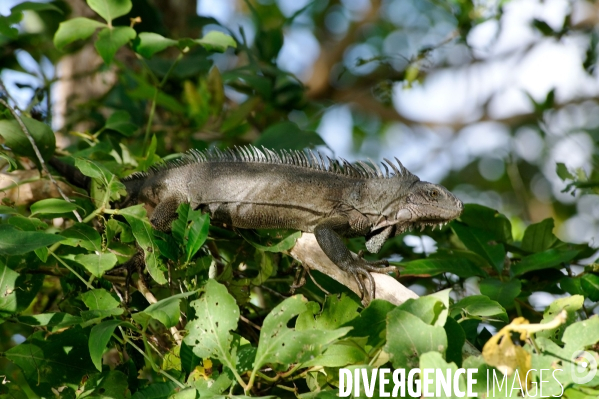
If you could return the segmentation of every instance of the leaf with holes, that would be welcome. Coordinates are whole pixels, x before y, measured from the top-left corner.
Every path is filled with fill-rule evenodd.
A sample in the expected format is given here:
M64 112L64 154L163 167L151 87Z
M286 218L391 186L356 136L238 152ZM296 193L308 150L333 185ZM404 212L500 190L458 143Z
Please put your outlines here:
M210 278L206 284L200 298L189 303L195 310L196 318L187 324L186 328L189 333L185 338L184 342L193 349L194 354L201 358L216 358L231 369L235 370L235 360L231 353L231 346L233 337L230 330L236 330L240 314L238 305L235 300L228 292L225 286Z
M307 301L302 295L296 295L285 300L273 309L267 316L264 321L261 332L253 370L253 374L266 364L288 365L292 363L304 362L319 355L330 345L345 335L351 328L345 327L332 330L312 329L300 331L287 326L291 319L307 310Z

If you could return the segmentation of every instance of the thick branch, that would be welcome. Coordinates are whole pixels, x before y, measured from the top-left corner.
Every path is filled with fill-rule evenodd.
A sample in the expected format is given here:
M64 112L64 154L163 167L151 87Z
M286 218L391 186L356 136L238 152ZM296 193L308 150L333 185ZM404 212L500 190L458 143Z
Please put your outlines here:
M301 238L297 241L295 246L290 251L290 255L297 260L310 269L319 271L346 286L360 296L360 291L353 277L342 270L328 259L318 244L314 235L309 233L303 233ZM405 287L392 277L384 274L373 273L376 289L375 298L386 300L396 305L398 305L410 298L418 298L417 294Z

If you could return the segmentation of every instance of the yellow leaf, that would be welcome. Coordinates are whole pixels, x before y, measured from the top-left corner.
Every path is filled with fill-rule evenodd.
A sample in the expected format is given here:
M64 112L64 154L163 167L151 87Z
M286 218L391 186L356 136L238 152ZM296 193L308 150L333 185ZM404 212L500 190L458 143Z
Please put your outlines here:
M520 317L513 320L512 323L503 328L485 344L482 354L487 364L495 367L503 373L510 377L517 369L521 385L524 387L526 383L523 377L527 374L531 367L531 354L520 345L513 342L511 333L516 331L520 332L520 339L523 343L528 337L528 331L517 328L518 326L530 324L526 319Z

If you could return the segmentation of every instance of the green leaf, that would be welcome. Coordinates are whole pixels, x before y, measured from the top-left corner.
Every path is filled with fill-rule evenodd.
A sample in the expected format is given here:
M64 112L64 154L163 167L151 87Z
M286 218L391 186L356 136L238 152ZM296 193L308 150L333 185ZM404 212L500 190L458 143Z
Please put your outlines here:
M122 315L124 312L124 308L111 308L113 309L100 310L96 310L80 311L80 315L84 322L92 321L94 323L98 322L102 319L109 317Z
M195 291L182 293L165 298L147 307L144 312L160 322L168 328L175 326L179 322L180 312L180 303L181 299L193 295Z
M152 228L147 218L145 209L142 204L119 210L119 214L123 215L131 227L138 244L144 250L146 267L152 278L159 284L166 284L167 282L164 272L161 268L162 263L159 258L159 250L153 239Z
M525 231L521 247L524 250L530 252L540 252L548 249L557 242L557 238L553 233L554 225L554 221L552 218L548 218L536 224L530 225Z
M112 175L113 174L101 165L89 160L81 158L75 158L75 165L84 175L98 180L103 183L105 183L109 180Z
M343 340L328 347L323 354L302 364L302 368L307 367L319 366L320 367L341 367L352 364L368 364L370 359L364 348L349 340Z
M599 276L592 274L586 274L581 277L580 284L581 282L581 287L587 295L590 300L595 302L599 301Z
M116 131L120 133L125 137L129 137L133 135L137 129L137 126L130 121L130 114L126 111L117 111L112 113L110 117L106 120L105 128Z
M446 332L448 339L448 345L445 356L448 361L456 363L460 367L462 364L463 355L462 354L464 345L466 341L466 335L460 323L450 316L443 327Z
M522 260L511 267L511 272L513 276L518 276L531 271L557 267L562 267L564 263L569 262L577 256L579 252L578 250L566 250L550 249L545 251L533 254L522 258Z
M25 1L11 8L11 13L20 12L28 10L31 11L44 11L49 10L58 12L63 15L63 11L61 9L50 3L38 3L30 1Z
M189 262L198 251L207 239L210 222L209 214L207 213L202 214L199 210L195 211L190 209L187 217L188 219L188 223L185 236L186 247L186 261Z
M286 326L292 318L306 311L306 299L298 295L286 299L272 310L266 317L263 323L253 369L254 373L264 365L270 363L284 366L293 363L304 362L322 353L327 346L346 334L351 329L346 327L333 330L315 330L311 329L302 331L292 329Z
M592 318L574 323L568 327L565 331L562 339L565 344L564 350L567 352L571 352L589 347L599 342L599 317L592 317Z
M0 214L5 215L18 215L18 211L17 210L13 208L8 206L0 205Z
M110 310L119 307L120 302L115 299L109 292L102 288L100 289L95 289L81 294L81 297L86 306L91 310Z
M512 308L515 298L521 293L521 280L515 279L505 282L503 282L495 278L488 278L480 282L480 293L489 297L489 298L498 302L505 308Z
M4 139L4 144L12 150L16 154L20 156L24 156L29 158L39 166L39 161L29 140L16 120L6 120L0 120L0 134ZM24 116L20 116L22 121L33 138L43 158L48 159L54 154L55 146L55 137L54 133L50 127L44 123L38 121Z
M117 258L115 254L110 252L99 252L101 253L85 254L79 254L74 256L73 260L80 264L88 271L94 276L98 278L102 276L106 271L111 270L115 266L117 262Z
M46 247L60 241L64 240L64 237L57 235L34 231L22 231L11 225L3 224L0 227L0 255L22 255L42 247Z
M81 172L83 174L94 179L94 184L91 184L90 193L97 207L108 206L108 201L115 201L126 195L126 191L125 187L113 174L100 164L94 162L88 159L80 158L75 158L75 165Z
M313 148L319 145L327 145L317 132L301 130L294 122L288 121L273 124L265 130L254 143L257 147L263 146L267 148L278 150L286 149L291 150L302 150L306 148Z
M469 260L461 257L454 257L433 258L431 257L424 259L419 259L407 262L393 263L404 268L401 272L402 276L433 276L447 272L452 273L464 278L475 276L484 276L488 275L485 271L478 267Z
M87 18L79 17L60 23L59 27L54 36L54 44L57 49L61 50L67 45L77 40L83 40L88 38L98 29L106 26L105 24Z
M254 266L258 269L258 275L250 281L255 285L261 285L272 276L276 275L277 270L277 266L273 259L272 254L267 253L263 251L257 250L254 254L253 264L250 262L248 262L249 265Z
M89 7L97 13L110 24L115 19L119 17L127 14L131 10L132 6L131 0L87 0Z
M9 316L5 313L11 314L26 310L38 293L43 283L44 279L44 275L22 275L5 266L0 259L0 317L5 316Z
M98 52L106 64L110 65L118 49L136 37L136 33L134 29L130 27L115 27L113 28L105 28L101 30L95 43L95 46Z
M457 222L451 224L453 230L466 247L484 258L499 272L503 271L504 261L506 254L503 244L494 241L494 235L492 232L478 228L465 225Z
M85 383L84 390L80 397L109 399L112 398L126 398L130 395L127 377L122 371L116 370L112 370L102 373L93 373Z
M19 30L15 27L11 26L20 22L23 18L23 14L19 12L15 13L11 13L9 16L4 16L0 15L0 34L1 34L13 40L18 38L19 34Z
M79 207L75 204L62 199L54 198L39 200L35 203L30 206L31 213L31 217L37 214L42 214L46 215L51 214L59 214L71 212Z
M451 317L455 317L462 315L465 317L470 317L479 318L485 320L500 320L507 323L508 319L506 311L498 302L494 301L483 295L475 295L464 298L450 308Z
M418 317L427 324L432 325L437 325L437 320L444 310L445 312L445 317L443 323L440 324L442 327L446 318L447 310L448 309L441 300L431 296L426 296L415 299L411 298L407 300L397 308L410 313Z
M155 382L146 386L141 389L137 390L131 399L164 399L168 398L170 399L172 394L176 392L175 390L180 387L174 382L170 380L166 382Z
M126 77L136 83L133 89L127 90L127 95L132 99L154 100L157 89L149 83L143 77L133 73L127 73ZM184 113L186 109L175 97L167 94L163 91L159 90L156 99L157 104L173 112Z
M394 368L413 368L418 367L419 361L419 357L424 353L432 351L439 352L444 355L447 345L447 339L445 331L443 327L431 326L422 321L420 318L398 308L387 314L387 342L384 349L391 357L392 364Z
M576 321L578 320L578 311L583 308L584 298L582 295L574 295L570 297L560 298L552 302L545 310L541 323L547 323L553 320L563 310L567 312L566 320L562 325L550 330L543 330L536 333L536 337L545 337L561 345L562 343L562 337L566 328Z
M198 395L196 388L191 388L191 387L179 391L168 398L171 399L195 399Z
M140 160L138 165L141 170L148 170L151 166L160 162L160 157L156 155L157 141L156 135L154 133L151 138L150 143L146 152L144 159Z
M201 358L216 358L231 369L235 369L235 360L231 353L231 345L233 337L230 330L236 330L240 314L238 305L235 300L227 291L226 287L210 278L204 288L204 292L199 299L193 301L189 304L195 309L196 318L187 324L188 335L183 339L186 344L193 348L194 354Z
M199 44L203 46L206 50L216 52L222 52L226 51L227 47L237 48L236 42L231 36L221 32L217 31L209 31L203 38L194 40L194 42Z
M484 230L491 234L493 240L500 242L508 243L513 240L511 224L507 217L495 210L478 204L464 204L464 210L459 219L468 226Z
M148 32L141 32L138 36L133 45L134 51L146 58L151 58L155 54L164 50L169 47L174 46L179 43L175 40L170 39L156 33Z
M194 354L192 349L184 340L181 345L180 354L181 367L184 372L189 373L195 369L199 364L200 366L202 362L200 358Z
M24 315L17 318L19 323L20 323L34 327L47 327L52 332L64 329L64 328L79 324L83 322L82 318L78 316L75 316L62 312L56 313L43 313L35 315ZM2 306L0 300L0 307Z
M67 245L75 247L80 246L90 251L101 251L102 248L101 237L97 230L90 226L82 223L76 223L71 227L61 232L60 235L66 238L62 243L63 245Z
M284 43L284 36L280 26L272 29L259 29L255 42L258 51L262 60L269 62L276 58Z
M27 231L31 231L44 230L48 228L48 225L44 222L37 218L30 217L28 218L21 215L14 215L8 219L8 224L12 225L16 227L20 230Z
M325 302L321 311L320 306L314 306L313 310L309 309L299 315L295 326L298 331L311 329L324 330L333 330L345 325L350 322L360 314L357 311L360 304L344 294L340 297L332 295L325 297Z
M580 276L572 278L565 276L559 280L559 284L561 289L568 293L572 295L585 295L583 288L582 290L581 280Z
M254 247L262 251L269 252L283 252L293 248L296 242L301 236L301 231L292 230L270 229L260 229L256 230L240 230L239 233L244 239Z
M570 172L564 163L560 162L556 163L556 173L560 178L562 181L571 180L575 180L575 176Z
M374 347L379 346L385 339L382 333L386 330L386 315L391 311L396 308L396 306L384 300L375 299L359 314L360 315L344 325L346 327L352 327L352 330L348 334L349 337L368 337L367 345Z
M92 362L99 371L102 371L102 357L108 343L116 327L126 322L119 320L107 320L95 325L91 330L89 338L89 351Z
M18 166L16 161L14 157L9 156L6 154L2 153L2 151L0 151L0 159L7 163L8 165L7 172L12 172L18 169ZM8 208L9 207L1 206L4 208ZM2 212L0 211L0 213L4 213Z
M422 354L419 360L419 367L422 371L426 369L433 370L440 370L447 377L447 370L451 370L449 373L452 379L450 392L457 392L458 388L462 393L467 391L465 374L460 375L459 378L457 387L454 386L455 381L454 377L458 369L457 365L454 363L448 363L439 352L433 351ZM432 377L431 382L425 390L429 392L438 392L434 397L439 398L453 399L453 398L457 397L451 394L446 397L444 389L438 389L439 386L434 374L429 376ZM424 379L421 373L421 384L424 384ZM421 385L423 393L425 389L424 385Z
M23 343L12 348L5 352L6 358L19 366L26 380L31 388L37 395L45 397L54 397L52 390L68 384L79 385L84 375L93 374L96 370L90 358L88 350L88 339L87 332L76 326L61 333L47 335L44 331L35 332Z

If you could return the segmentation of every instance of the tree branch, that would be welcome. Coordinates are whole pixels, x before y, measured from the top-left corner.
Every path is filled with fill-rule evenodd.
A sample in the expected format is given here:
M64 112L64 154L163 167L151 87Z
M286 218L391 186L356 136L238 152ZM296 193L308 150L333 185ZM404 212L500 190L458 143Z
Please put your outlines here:
M346 286L360 296L360 291L353 277L342 270L327 257L318 244L314 235L309 233L303 233L289 253L294 258L310 269L319 271ZM401 284L394 278L385 274L372 273L375 282L376 288L375 298L386 300L393 304L398 305L410 298L418 298L418 295Z

